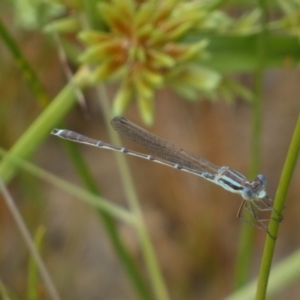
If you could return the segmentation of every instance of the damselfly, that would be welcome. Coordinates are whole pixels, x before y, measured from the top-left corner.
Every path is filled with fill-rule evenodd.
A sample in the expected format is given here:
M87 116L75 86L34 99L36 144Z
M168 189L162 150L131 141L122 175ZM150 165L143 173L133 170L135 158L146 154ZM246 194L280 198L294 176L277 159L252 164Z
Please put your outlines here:
M271 211L275 209L272 206L272 199L267 195L265 190L266 180L265 176L261 174L257 175L253 181L249 181L245 176L234 170L226 166L219 167L215 165L203 158L198 157L173 145L165 140L151 133L122 117L116 117L110 122L115 130L141 145L148 150L156 154L158 157L138 152L90 138L72 131L61 129L55 129L50 133L61 138L97 147L120 152L169 166L201 177L216 184L233 193L237 193L241 195L243 200L238 210L237 217L242 220L260 229L265 231L273 238L268 231L265 222L270 220L270 218L260 218L257 211ZM255 223L242 217L243 207L255 218ZM282 217L278 212L276 221L281 221Z

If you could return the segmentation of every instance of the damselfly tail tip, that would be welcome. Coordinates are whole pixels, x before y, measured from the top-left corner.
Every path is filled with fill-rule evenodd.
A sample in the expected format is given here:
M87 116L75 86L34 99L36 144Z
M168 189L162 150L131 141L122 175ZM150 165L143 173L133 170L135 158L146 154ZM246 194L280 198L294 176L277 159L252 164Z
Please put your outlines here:
M111 120L111 124L113 125L115 123L125 123L129 121L125 118L121 116L117 116L115 117Z
M56 135L57 137L58 133L59 135L60 129L53 129L51 132L52 135Z

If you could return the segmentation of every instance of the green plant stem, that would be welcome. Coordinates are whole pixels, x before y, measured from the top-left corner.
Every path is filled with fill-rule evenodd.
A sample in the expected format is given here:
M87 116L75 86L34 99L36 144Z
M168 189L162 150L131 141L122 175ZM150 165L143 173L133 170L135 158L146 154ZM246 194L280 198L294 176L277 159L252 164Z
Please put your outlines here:
M300 144L300 114L299 114L297 122L284 166L281 176L275 199L274 204L274 209L279 213L281 213L284 207L285 200L288 189L297 159L299 154ZM260 300L265 299L267 289L268 279L270 271L275 245L275 240L268 236L263 253L262 262L258 279L258 283L256 296L256 300ZM279 228L279 223L271 219L268 230L272 236L277 237L277 233ZM278 214L273 211L271 217L272 218L278 218Z
M141 247L145 260L148 270L155 296L157 300L162 300L169 299L168 292L163 279L158 262L157 261L154 250L149 237L146 226L145 226L141 210L138 199L133 182L126 159L122 154L116 152L116 156L120 171L121 177L122 182L128 203L130 207L136 218L138 224L136 228L137 235L139 239ZM106 123L109 133L114 144L120 145L120 139L118 135L112 128L110 125L110 121L111 117L110 108L108 98L105 90L103 86L99 87L99 91L102 107L103 105L104 114Z
M266 42L268 34L266 29L268 17L267 16L267 9L261 0L261 7L263 8L262 25L262 29L257 42L257 67L254 78L254 91L255 95L252 107L252 135L251 142L250 165L249 178L254 178L259 173L261 157L260 147L262 127L262 111L263 89L263 77L265 65L266 51L267 47ZM251 260L251 254L253 246L254 228L245 223L242 226L240 237L240 241L237 262L235 281L235 287L238 288L245 284L248 278Z

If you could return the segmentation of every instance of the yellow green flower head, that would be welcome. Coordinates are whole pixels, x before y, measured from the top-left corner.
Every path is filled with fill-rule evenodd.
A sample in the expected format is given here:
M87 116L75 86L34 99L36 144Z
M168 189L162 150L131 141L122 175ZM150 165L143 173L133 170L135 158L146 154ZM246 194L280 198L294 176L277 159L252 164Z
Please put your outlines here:
M196 67L192 67L192 62L201 59L204 55L204 50L207 44L207 40L198 41L194 43L185 44L179 41L187 32L194 28L202 17L201 8L198 1L160 0L160 1L109 0L101 2L98 6L98 10L107 27L107 31L82 31L78 36L87 46L86 50L79 58L84 63L91 63L96 67L91 75L92 82L117 80L121 82L120 88L115 97L113 108L115 114L122 114L130 103L132 99L136 98L142 118L147 124L151 124L153 120L154 104L154 97L155 91L165 85L176 87L178 91L186 95L192 95L194 91L206 88L203 82L196 82L197 78L192 79L193 76L198 76L201 70ZM221 79L213 75L213 86ZM194 90L189 93L189 89Z

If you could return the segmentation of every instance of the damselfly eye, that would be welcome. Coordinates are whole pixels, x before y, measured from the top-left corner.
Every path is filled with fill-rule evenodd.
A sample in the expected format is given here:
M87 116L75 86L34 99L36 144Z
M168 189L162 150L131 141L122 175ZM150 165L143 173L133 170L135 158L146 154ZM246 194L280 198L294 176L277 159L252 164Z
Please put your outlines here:
M243 198L246 200L249 200L253 199L254 192L251 188L245 187L242 191L241 193Z
M264 186L265 186L267 182L266 178L263 174L259 174L258 176L257 174L257 177L261 182L263 185Z

